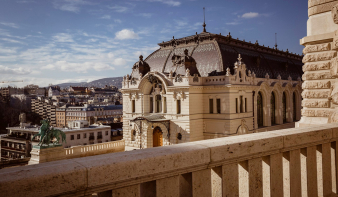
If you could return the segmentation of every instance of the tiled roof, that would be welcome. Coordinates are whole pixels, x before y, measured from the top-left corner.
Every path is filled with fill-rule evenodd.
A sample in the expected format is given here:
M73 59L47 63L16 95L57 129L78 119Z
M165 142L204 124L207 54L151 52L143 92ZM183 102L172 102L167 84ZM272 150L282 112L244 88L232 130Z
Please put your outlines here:
M178 39L174 39L159 44L161 48L157 50L147 57L145 60L149 65L151 71L154 71L168 73L172 70L174 70L171 59L173 55L183 55L183 51L187 49L189 55L195 59L197 68L201 76L208 76L211 72L215 71L223 73L229 67L233 74L234 63L237 62L238 54L241 54L243 61L247 67L247 71L250 70L255 73L257 78L264 78L267 72L271 78L275 80L279 74L283 80L287 80L290 75L294 81L295 80L302 76L302 56L267 47L259 45L258 42L254 43L247 42L232 38L231 36L224 36L216 34L206 33L198 34Z

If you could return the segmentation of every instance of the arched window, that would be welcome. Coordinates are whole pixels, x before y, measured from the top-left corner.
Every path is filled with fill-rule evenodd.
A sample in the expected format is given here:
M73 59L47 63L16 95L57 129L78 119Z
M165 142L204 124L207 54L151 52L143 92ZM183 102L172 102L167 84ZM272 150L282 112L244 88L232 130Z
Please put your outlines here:
M285 92L283 92L282 103L283 110L282 108L283 112L283 123L286 123L287 119L286 114L286 96Z
M296 114L297 113L296 106L297 108L296 103L296 95L294 91L293 93L293 121L297 121Z
M258 127L262 127L263 125L263 100L261 92L258 92L257 99L257 119Z
M271 118L271 125L272 125L276 124L275 111L275 94L273 91L271 94L270 104Z
M156 113L158 113L162 112L162 102L161 95L156 95Z

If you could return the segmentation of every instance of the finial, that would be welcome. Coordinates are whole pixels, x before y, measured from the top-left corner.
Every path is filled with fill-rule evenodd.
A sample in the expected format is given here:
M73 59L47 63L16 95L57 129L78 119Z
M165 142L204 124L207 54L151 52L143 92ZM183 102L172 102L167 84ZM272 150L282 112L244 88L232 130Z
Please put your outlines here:
M204 22L202 26L203 26L203 32L206 32L206 28L204 27L206 27L205 20L205 7L203 7L204 17Z
M174 40L174 35L173 38Z
M241 59L242 61L241 54L239 54L238 59L238 64L241 65L242 64Z

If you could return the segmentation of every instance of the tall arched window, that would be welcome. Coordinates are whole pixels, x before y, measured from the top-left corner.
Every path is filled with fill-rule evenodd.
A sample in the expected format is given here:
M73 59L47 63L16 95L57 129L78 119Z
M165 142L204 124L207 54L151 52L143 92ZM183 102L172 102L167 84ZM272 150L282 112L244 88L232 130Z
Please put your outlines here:
M287 107L286 109L286 96L285 92L283 92L282 103L283 110L282 108L283 112L283 123L286 123L287 119L286 114Z
M275 111L275 94L273 91L271 94L270 106L271 116L271 125L272 125L276 124Z
M297 113L296 106L296 95L294 91L293 93L293 121L297 121L296 114Z
M161 95L156 95L156 113L161 113L162 111L162 102Z
M257 99L257 119L258 127L262 127L263 125L263 100L261 92L258 92Z

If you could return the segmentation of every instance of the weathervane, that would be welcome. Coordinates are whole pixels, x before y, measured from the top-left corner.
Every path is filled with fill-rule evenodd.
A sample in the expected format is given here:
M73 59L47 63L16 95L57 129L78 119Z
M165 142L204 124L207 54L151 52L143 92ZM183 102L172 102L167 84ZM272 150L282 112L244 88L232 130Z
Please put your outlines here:
M204 27L206 27L205 20L205 7L203 7L204 17L204 22L202 26L203 26L203 32L206 32L206 28Z

